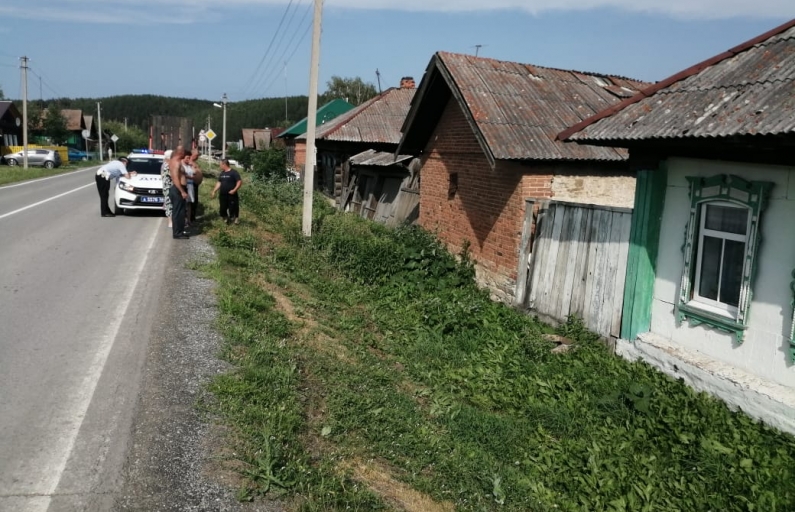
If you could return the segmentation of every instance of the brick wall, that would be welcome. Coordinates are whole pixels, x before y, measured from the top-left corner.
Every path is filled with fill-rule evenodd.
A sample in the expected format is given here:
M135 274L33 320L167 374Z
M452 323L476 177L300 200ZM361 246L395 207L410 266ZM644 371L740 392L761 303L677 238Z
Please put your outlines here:
M295 167L299 172L303 172L306 164L306 142L297 140L295 141L294 162Z
M470 253L476 262L479 283L489 288L497 298L508 299L513 295L518 264L518 250L524 216L524 198L528 196L547 197L551 195L551 175L526 174L532 169L514 163L500 162L493 171L457 102L451 99L426 149L421 174L419 225L436 234L456 254L468 241Z
M451 98L425 150L422 162L419 224L439 237L452 253L458 253L466 242L476 265L478 283L490 289L495 298L509 301L513 298L518 267L519 251L525 214L525 198L550 198L585 203L631 207L634 196L634 175L627 172L624 164L565 163L557 164L526 164L508 161L498 161L495 169L491 168L469 124L456 101Z

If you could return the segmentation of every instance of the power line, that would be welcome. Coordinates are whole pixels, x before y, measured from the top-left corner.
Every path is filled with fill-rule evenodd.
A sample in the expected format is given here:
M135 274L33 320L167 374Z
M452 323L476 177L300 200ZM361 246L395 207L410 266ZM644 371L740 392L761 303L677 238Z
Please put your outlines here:
M248 82L249 82L244 89L244 90L248 91L249 87L252 85L272 47L288 13L293 2L293 0L290 0L284 12L277 28L263 56L254 72Z
M312 3L309 2L303 16L298 23L296 27L292 32L292 36L285 46L281 54L278 58L273 58L281 47L285 39L286 34L292 27L292 22L294 15L297 11L298 5L296 7L288 25L274 51L274 53L264 68L264 72L256 84L254 90L258 89L266 82L269 84L267 88L270 88L270 85L274 80L272 77L279 72L275 68L281 65L284 61L285 56L298 35L300 28L304 23L308 15L312 10Z
M293 36L287 44L277 62L290 62L303 41L304 41L311 30L312 26L311 19L302 36L300 36L292 51L287 59L284 58L299 33L297 30L293 32ZM271 74L272 78L262 90L263 94L270 89L278 78L278 74L274 72ZM310 2L307 9L298 26L299 30L307 16L312 10L312 5Z
M54 97L63 97L61 98L65 97L57 91L51 86L49 84L42 76L42 74L38 73L37 73L31 68L29 68L29 71L35 76L40 79L41 83L51 92L53 93Z

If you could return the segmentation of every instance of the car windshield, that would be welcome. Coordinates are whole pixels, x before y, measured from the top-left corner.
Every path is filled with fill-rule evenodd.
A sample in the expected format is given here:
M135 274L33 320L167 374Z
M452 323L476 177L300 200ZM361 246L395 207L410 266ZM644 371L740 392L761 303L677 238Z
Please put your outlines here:
M138 158L130 157L128 161L127 168L128 171L134 171L139 174L160 175L163 161L164 160L152 158Z

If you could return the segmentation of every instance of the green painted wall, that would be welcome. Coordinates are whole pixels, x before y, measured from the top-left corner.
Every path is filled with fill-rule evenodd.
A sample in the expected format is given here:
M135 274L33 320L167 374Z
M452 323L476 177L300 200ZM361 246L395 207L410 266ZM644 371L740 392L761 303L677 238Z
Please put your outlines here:
M651 313L662 217L667 183L667 169L663 164L660 169L639 171L637 175L634 212L633 213L624 297L621 338L634 341L638 334L649 331L651 322Z

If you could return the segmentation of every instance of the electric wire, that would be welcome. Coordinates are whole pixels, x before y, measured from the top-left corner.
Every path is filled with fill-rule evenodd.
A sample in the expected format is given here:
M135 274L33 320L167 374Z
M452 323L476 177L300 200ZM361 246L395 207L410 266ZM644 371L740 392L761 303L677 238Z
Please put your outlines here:
M271 75L274 71L274 56L280 51L288 33L292 33L291 42L294 38L296 33L300 28L307 13L305 13L297 27L293 28L293 21L302 1L300 0L295 6L288 22L285 26L285 29L273 50L273 52L266 62L262 72L254 85L252 92L260 88L263 83L270 79ZM279 60L275 62L281 66ZM287 52L282 51L282 55Z
M313 4L310 2L307 9L298 25L297 30L293 32L293 36L285 47L282 53L275 63L286 62L291 62L295 54L305 40L312 28L312 21L311 18L303 33L298 39L289 56L285 60L285 56L298 35L301 25L302 27L308 15L312 10ZM271 88L280 76L278 72L271 72L271 78L260 92L264 95Z
M267 48L254 72L250 78L247 85L243 89L248 92L250 86L252 85L255 80L273 45L288 13L293 2L293 0L290 0L275 31Z

